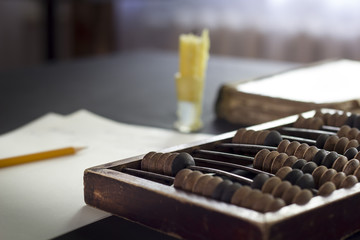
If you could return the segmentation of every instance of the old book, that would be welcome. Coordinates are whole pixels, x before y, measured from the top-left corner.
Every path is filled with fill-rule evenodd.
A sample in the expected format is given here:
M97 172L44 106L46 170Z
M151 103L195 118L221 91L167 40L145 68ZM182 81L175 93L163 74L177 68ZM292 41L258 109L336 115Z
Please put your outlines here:
M243 81L224 84L219 91L216 103L216 113L218 117L235 124L250 125L257 124L281 118L306 111L323 108L330 108L355 112L360 112L360 62L356 61L342 59L317 63L277 74L260 78L245 82Z

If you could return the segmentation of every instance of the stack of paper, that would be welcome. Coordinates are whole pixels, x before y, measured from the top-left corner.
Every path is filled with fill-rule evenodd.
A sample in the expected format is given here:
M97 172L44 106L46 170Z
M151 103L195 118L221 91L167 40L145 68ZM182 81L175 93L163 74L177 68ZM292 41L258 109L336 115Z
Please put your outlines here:
M0 239L49 239L108 216L108 213L86 206L83 199L83 173L86 168L146 153L150 151L160 151L165 148L210 137L204 134L182 134L175 131L146 127L135 126L119 123L103 118L85 110L81 110L70 115L66 116L50 113L14 131L0 136L0 158L3 158L71 146L83 146L88 147L76 154L52 159L4 168L0 169Z

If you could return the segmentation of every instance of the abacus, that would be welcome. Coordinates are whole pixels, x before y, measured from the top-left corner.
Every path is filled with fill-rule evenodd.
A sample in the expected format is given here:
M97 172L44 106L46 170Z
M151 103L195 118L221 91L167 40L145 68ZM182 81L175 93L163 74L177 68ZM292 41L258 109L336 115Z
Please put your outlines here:
M360 198L360 172L359 133L357 115L323 108L321 111L312 111L301 114L219 135L200 142L175 147L159 152L149 152L143 155L106 164L87 169L84 174L84 196L87 204L180 238L193 239L304 239L311 238L338 239L359 229L360 219L357 215Z

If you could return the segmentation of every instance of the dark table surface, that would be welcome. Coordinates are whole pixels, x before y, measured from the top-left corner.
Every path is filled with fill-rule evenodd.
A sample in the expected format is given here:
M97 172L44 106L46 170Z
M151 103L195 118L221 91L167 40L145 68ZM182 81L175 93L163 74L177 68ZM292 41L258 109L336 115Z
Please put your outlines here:
M176 103L174 75L178 68L178 60L177 53L171 52L137 51L96 58L54 63L24 69L16 69L0 72L0 134L13 130L49 112L68 114L80 109L86 109L100 115L120 122L171 129L175 120ZM286 70L300 65L294 63L290 63L211 56L208 66L204 96L203 118L204 126L201 132L206 133L217 134L236 129L240 127L217 119L214 110L214 106L219 88L223 83L244 80L248 80ZM136 239L142 238L151 239L173 239L171 237L140 225L115 216L112 216L58 237L57 239Z

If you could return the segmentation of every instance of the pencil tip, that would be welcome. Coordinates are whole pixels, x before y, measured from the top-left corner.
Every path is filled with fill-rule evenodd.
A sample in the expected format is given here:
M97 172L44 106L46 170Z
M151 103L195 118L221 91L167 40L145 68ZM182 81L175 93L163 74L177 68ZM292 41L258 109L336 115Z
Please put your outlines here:
M85 146L81 147L74 147L74 148L76 152L87 148L88 147Z

